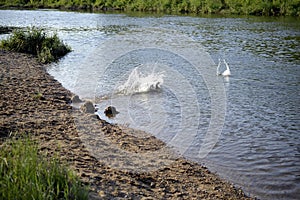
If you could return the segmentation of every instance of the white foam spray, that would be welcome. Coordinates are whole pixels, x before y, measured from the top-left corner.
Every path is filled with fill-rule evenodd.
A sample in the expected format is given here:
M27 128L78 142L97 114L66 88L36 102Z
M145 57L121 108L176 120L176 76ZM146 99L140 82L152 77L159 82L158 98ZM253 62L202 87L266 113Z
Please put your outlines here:
M164 75L163 72L157 72L157 73L152 70L152 72L147 74L145 73L140 72L139 67L135 67L130 74L128 78L124 84L120 85L117 89L117 93L126 95L130 95L140 93L146 93L150 91L155 91L160 90L163 83L163 79Z

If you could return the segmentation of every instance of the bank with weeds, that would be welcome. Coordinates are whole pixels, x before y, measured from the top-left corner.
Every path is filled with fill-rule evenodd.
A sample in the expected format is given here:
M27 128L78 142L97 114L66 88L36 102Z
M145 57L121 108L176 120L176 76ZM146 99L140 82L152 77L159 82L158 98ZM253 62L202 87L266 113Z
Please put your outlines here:
M276 16L300 16L300 0L151 0L153 1L133 0L128 1L120 0L55 0L57 1L49 0L0 0L0 6L5 7L32 8L53 8L77 10L112 10L135 11L143 11L177 13L217 13L230 14L253 15Z
M30 27L26 29L15 29L10 37L6 40L2 40L0 44L0 48L11 51L30 54L37 56L39 61L42 63L50 63L56 61L60 58L64 56L71 51L71 48L63 43L59 38L56 33L52 35L46 33L43 29L35 27Z
M0 158L0 199L11 200L9 199L20 200L34 199L39 200L62 199L79 199L81 200L88 199L88 189L80 182L78 177L56 158L48 158L42 154L39 153L37 144L28 136L22 136L18 135L18 137L13 137L9 138L1 145Z

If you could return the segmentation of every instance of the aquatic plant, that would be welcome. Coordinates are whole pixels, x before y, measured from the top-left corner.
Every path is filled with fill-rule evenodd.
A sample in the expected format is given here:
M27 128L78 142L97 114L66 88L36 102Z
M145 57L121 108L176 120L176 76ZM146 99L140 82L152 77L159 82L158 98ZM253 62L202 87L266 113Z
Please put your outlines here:
M0 199L4 199L8 200L13 199L38 199L44 200L51 199L88 199L88 191L87 187L82 185L82 184L72 171L68 170L66 166L61 163L57 158L47 158L39 153L37 145L29 136L19 137L14 136L14 137L6 139L6 141L2 144L0 154Z
M19 29L17 27L5 26L0 26L0 34L7 34L11 33L14 29Z
M31 27L24 30L14 30L12 35L6 40L2 40L0 44L0 48L8 50L13 51L24 53L32 54L37 56L39 61L43 63L49 63L57 60L71 51L71 48L63 43L58 37L57 34L51 35L53 36L48 36L45 31L40 28L35 27Z

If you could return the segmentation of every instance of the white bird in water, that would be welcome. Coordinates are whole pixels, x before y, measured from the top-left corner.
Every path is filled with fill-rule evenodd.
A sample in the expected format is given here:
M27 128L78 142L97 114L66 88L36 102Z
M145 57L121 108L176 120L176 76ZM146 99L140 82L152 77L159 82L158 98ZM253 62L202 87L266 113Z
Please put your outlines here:
M223 61L226 67L226 70L223 72L221 73L219 70L220 65L221 67L221 59L219 59L219 63L217 67L217 75L228 76L232 75L231 74L230 69L228 64L225 60L224 58Z

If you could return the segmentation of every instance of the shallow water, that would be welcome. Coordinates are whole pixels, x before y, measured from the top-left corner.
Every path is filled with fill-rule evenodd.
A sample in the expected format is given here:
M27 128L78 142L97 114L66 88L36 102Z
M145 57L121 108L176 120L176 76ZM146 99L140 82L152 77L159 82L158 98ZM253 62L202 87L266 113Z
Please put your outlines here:
M30 25L41 26L52 33L56 32L74 50L59 62L49 66L49 72L66 87L83 98L95 100L102 111L107 105L114 104L121 113L109 121L145 130L157 136L189 158L206 165L211 169L243 189L247 194L264 199L298 199L300 189L300 138L299 134L300 118L299 114L300 90L300 25L299 20L291 18L235 17L143 16L136 16L121 14L100 14L51 11L24 11L0 10L0 25L25 27ZM122 95L116 93L118 86L124 84L135 67L139 67L140 71L146 76L152 73L154 77L160 73L164 74L162 88L138 94ZM225 78L215 75L219 57L226 59L230 67L232 76ZM207 153L201 147L209 143ZM99 115L105 117L100 110ZM211 147L209 141L213 141Z

